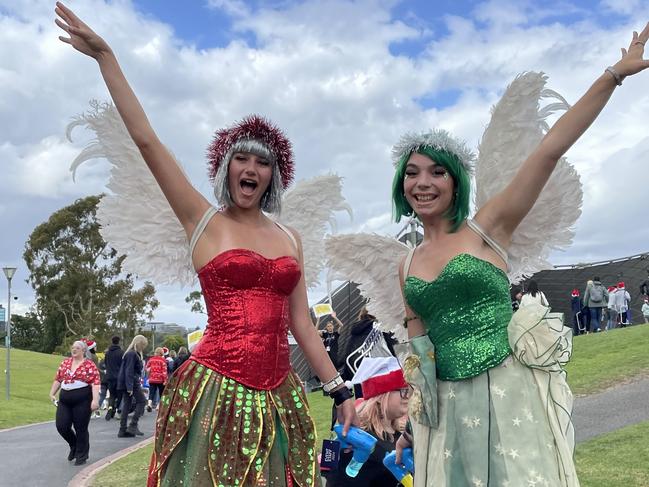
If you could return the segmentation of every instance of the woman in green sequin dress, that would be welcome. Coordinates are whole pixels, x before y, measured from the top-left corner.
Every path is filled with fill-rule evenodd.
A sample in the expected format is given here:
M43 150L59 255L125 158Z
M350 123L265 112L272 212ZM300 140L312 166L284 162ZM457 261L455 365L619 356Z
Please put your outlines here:
M571 355L570 328L563 327L561 317L540 306L529 306L512 315L507 274L507 249L515 229L533 206L559 160L598 116L622 78L647 69L649 62L642 60L644 44L649 38L649 23L639 35L635 32L629 50L623 49L622 59L601 75L581 99L556 122L503 191L480 208L472 221L468 219L472 155L465 145L443 131L405 136L394 149L399 157L392 191L396 217L415 214L424 226L424 240L404 261L400 272L412 353L404 363L407 379L416 387L410 410L414 441L416 486L484 487L489 486L579 486L573 459L574 437L571 420L572 398L562 367ZM402 436L397 445L398 451L411 444Z

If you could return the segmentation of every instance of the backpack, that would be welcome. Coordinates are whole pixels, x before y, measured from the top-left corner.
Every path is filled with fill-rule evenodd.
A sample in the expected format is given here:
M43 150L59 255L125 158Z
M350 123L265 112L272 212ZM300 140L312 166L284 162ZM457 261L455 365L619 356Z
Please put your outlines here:
M589 298L590 296L590 301L595 302L593 303L598 303L602 302L604 296L603 291L603 286L599 285L595 285L591 288Z

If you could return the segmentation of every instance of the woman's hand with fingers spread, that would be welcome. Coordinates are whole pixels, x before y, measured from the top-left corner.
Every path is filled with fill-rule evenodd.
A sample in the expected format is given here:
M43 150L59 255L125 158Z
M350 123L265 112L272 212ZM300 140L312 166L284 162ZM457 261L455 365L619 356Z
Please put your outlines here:
M649 68L649 60L643 59L645 45L649 39L649 22L640 33L634 31L629 47L621 49L622 53L622 59L615 64L614 69L618 72L620 76L629 76Z
M107 43L75 15L74 12L60 2L57 1L55 11L58 17L54 22L69 35L69 37L59 36L61 41L69 44L77 50L93 58L98 59L103 55L111 51Z

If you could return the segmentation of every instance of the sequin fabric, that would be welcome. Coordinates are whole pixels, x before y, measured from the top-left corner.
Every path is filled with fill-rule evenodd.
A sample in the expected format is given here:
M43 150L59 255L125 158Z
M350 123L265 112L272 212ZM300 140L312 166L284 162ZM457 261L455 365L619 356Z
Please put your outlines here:
M249 387L268 390L275 387L284 380L290 369L288 338L289 306L288 298L301 276L299 264L293 257L287 256L276 259L268 259L248 249L233 249L220 254L200 270L198 274L208 314L208 323L204 337L192 353L193 359Z
M504 272L490 263L469 254L462 253L452 258L434 281L426 281L414 276L408 276L405 281L404 294L410 307L422 320L435 349L438 378L442 380L458 380L474 377L502 362L511 352L508 340L507 327L512 315L509 293L509 282Z
M210 486L310 487L316 483L315 430L299 378L290 370L288 350L288 298L300 277L300 267L293 257L269 259L246 249L234 249L218 256L200 270L199 276L208 311L208 325L205 335L190 359L173 375L163 396L157 419L155 446L149 470L148 487Z

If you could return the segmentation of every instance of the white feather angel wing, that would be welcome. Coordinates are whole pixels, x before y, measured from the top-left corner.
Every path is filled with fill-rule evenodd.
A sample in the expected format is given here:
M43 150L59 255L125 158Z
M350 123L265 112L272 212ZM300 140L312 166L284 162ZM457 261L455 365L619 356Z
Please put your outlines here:
M504 189L505 185L509 183L520 166L541 140L549 128L545 118L559 110L566 110L570 107L563 97L554 91L545 88L547 77L542 73L529 72L520 75L510 84L500 101L492 108L492 118L482 137L476 170L476 208L481 208L490 198ZM509 277L512 284L541 270L553 267L547 260L551 250L564 248L570 244L574 235L573 226L580 215L583 195L580 179L574 167L562 157L534 206L515 231L509 250ZM557 100L541 108L540 101L544 98Z
M341 193L342 178L333 174L317 176L308 180L301 181L285 194L282 200L282 212L278 219L282 223L293 228L299 233L303 245L305 280L308 289L319 284L318 277L325 265L325 258L324 239L329 229L335 233L336 227L335 213L339 211L347 211L351 218L352 212Z
M71 169L74 177L78 168L83 162L97 158L106 158L111 165L110 179L107 185L111 192L102 198L97 211L97 218L101 225L101 234L108 244L120 253L126 255L123 265L124 271L159 284L170 284L191 285L195 283L196 274L191 263L186 235L167 201L128 133L115 107L109 103L103 104L93 101L91 110L75 119L67 128L67 137L71 141L71 131L78 126L85 126L95 133L95 137L72 162Z
M404 314L403 300L400 292L399 271L400 264L410 248L392 237L361 233L358 234L335 235L327 238L325 244L330 279L348 280L358 284L361 294L369 300L366 309L380 321L380 330L393 333L396 339L402 342L407 340L407 331L402 325Z

